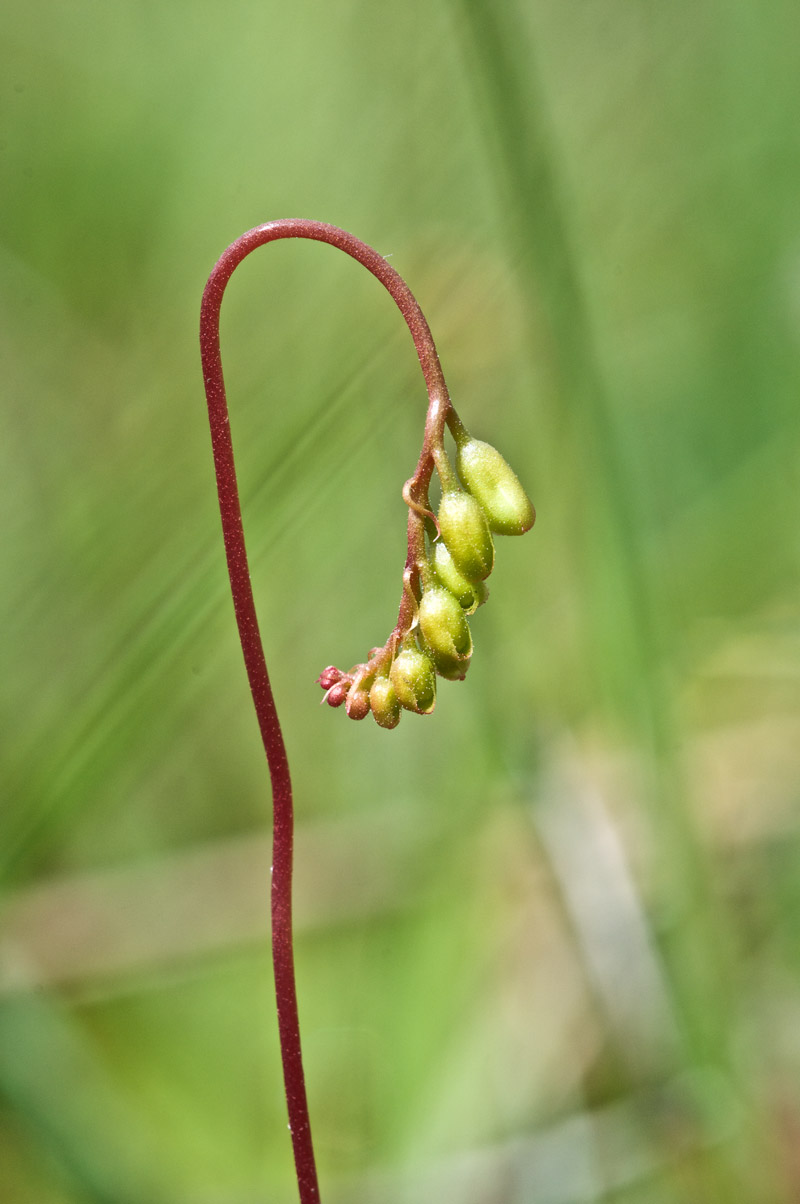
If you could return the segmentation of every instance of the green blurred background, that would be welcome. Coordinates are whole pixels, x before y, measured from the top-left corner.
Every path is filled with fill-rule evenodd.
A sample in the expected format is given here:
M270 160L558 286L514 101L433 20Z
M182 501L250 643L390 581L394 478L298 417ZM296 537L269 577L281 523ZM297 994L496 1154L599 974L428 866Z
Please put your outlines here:
M381 287L350 260L323 245L287 241L256 252L236 274L223 307L222 340L256 595L296 784L298 975L311 1105L325 1204L685 1204L800 1201L800 667L798 453L800 358L800 10L791 0L641 0L289 4L33 0L7 7L0 23L2 647L0 866L0 1198L10 1204L286 1204L296 1198L280 1077L267 930L270 796L227 591L196 335L200 293L218 253L245 229L275 217L308 216L343 225L391 257L426 309L455 401L470 429L505 451L534 497L540 518L526 539L500 541L490 604L474 616L475 659L465 685L443 684L434 719L407 717L392 735L320 707L314 677L327 662L348 666L386 638L395 618L405 538L401 486L417 459L426 400L408 332Z

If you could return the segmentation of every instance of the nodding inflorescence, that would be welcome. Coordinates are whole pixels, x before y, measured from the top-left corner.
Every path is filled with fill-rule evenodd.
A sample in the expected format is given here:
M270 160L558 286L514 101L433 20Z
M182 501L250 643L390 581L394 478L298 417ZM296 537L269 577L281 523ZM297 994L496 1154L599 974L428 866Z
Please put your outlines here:
M514 473L494 448L471 437L453 409L430 330L419 305L403 279L379 252L339 227L309 219L279 219L245 232L219 257L203 292L200 325L201 353L223 535L236 620L248 678L270 772L273 793L272 942L278 1024L289 1123L301 1204L319 1204L320 1197L303 1069L294 967L292 915L293 797L288 758L266 664L248 565L220 346L220 308L226 287L235 269L254 249L280 239L301 238L328 244L346 253L370 271L393 297L412 335L429 396L423 445L414 475L405 484L402 495L408 506L408 548L398 620L387 642L346 673L330 665L317 678L329 706L344 707L349 718L362 719L371 713L381 728L396 728L403 709L426 715L435 707L437 675L452 680L464 679L473 653L468 618L488 597L485 581L494 564L493 534L521 534L533 525L534 509ZM428 488L435 468L443 490L437 515L432 514ZM446 425L456 441L455 466L443 446Z
M493 569L495 553L493 535L520 535L529 530L535 521L535 509L516 475L496 448L471 436L448 399L443 410L444 422L428 423L420 466L431 459L441 482L441 500L435 517L429 503L430 470L416 473L403 487L403 496L409 508L409 542L398 622L383 647L371 649L367 660L344 672L330 665L316 679L325 692L323 700L333 707L344 706L349 719L364 719L370 712L380 727L396 728L403 709L429 715L435 707L437 675L449 680L464 680L471 661L473 646L468 618L489 597L485 581ZM455 441L455 465L444 448L444 424L448 426Z

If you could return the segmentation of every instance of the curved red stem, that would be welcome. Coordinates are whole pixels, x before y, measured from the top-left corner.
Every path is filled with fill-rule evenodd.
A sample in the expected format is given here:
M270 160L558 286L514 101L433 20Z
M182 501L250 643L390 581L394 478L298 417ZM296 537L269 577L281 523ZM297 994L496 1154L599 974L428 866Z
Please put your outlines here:
M219 314L225 287L237 265L256 247L281 238L301 237L331 244L360 262L386 287L400 309L413 337L430 398L423 448L410 491L425 496L433 469L432 445L440 441L450 402L432 336L414 296L397 272L372 248L336 226L304 219L285 219L261 225L243 234L220 257L208 280L202 299L200 327L201 353L224 542L234 606L244 660L269 769L273 796L273 853L271 899L273 960L280 1045L291 1135L301 1204L318 1204L320 1197L312 1140L302 1060L295 979L292 930L293 802L288 760L264 656L249 573L220 351ZM421 536L420 515L409 509L409 559Z

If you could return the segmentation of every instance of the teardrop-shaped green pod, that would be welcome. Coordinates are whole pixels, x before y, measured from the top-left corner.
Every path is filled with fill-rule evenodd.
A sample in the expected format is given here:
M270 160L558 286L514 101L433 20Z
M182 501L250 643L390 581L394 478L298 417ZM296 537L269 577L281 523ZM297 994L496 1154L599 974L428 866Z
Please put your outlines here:
M437 674L447 680L460 681L465 679L471 660L471 655L459 657L450 657L431 650L431 656L435 666Z
M400 721L401 707L393 684L388 676L381 676L376 678L371 687L369 694L369 701L373 716L381 728L394 729Z
M451 655L434 649L425 641L420 631L421 645L425 654L429 656L434 665L437 674L445 679L455 681L465 679L472 657L472 648L471 643L469 650L466 655Z
M436 675L431 658L413 646L408 645L403 647L393 662L390 673L391 683L394 687L397 698L403 708L421 714L430 714L434 709L436 697Z
M468 623L459 600L442 585L425 590L419 604L418 617L420 630L427 646L433 651L434 655L452 659L468 659L472 652L472 641Z
M470 494L461 490L450 490L443 494L437 515L440 533L455 566L464 577L473 582L483 580L491 573L494 562L494 547L486 516L478 501Z
M478 584L469 581L457 568L443 541L439 540L433 544L431 558L436 575L439 580L458 600L463 609L469 614L478 606L477 596Z
M490 528L493 532L506 535L519 535L530 529L535 520L534 508L519 480L502 455L492 446L482 441L468 437L457 441L456 466L462 481L471 494L477 499L486 514Z

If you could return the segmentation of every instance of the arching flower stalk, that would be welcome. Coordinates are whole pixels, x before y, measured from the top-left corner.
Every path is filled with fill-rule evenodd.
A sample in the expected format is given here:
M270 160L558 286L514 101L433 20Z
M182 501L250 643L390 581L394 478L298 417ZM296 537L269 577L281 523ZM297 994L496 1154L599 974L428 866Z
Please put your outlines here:
M493 447L471 437L452 406L429 327L409 287L381 255L352 235L332 225L304 219L286 219L265 224L243 234L221 256L209 278L202 300L200 331L201 352L224 541L235 612L248 678L268 763L273 791L272 939L279 1033L289 1120L301 1204L317 1204L320 1198L311 1134L301 1051L292 940L293 801L288 762L260 637L247 560L219 342L219 314L225 287L237 265L256 247L283 238L303 238L329 243L363 264L389 291L409 327L424 375L429 401L422 447L415 472L403 486L402 495L408 507L407 550L397 622L385 644L345 673L330 665L317 678L329 706L344 707L349 719L364 719L370 712L381 727L396 728L403 709L422 714L431 714L436 702L436 676L462 681L470 664L473 646L467 618L488 597L485 581L494 565L493 534L522 534L532 526L536 514L513 470ZM441 482L441 499L436 516L432 511L428 492L435 469ZM456 442L455 466L451 462L443 444L446 426Z

